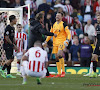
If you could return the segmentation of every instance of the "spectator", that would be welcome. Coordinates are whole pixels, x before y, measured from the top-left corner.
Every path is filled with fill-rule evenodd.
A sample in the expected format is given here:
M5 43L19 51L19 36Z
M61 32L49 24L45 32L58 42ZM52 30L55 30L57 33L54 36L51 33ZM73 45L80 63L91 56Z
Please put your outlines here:
M80 46L78 55L80 58L80 63L82 67L89 67L90 65L92 54L93 51L91 45L90 46L90 41L88 37L84 37L84 44L83 44Z
M74 9L73 12L74 13L70 16L74 18L75 16L76 18L78 13L76 9Z
M91 20L88 20L87 23L84 28L84 33L87 33L89 37L90 36L94 36L93 37L95 36L95 31L96 33L95 28L91 23Z
M78 17L74 17L74 21L76 22L73 23L80 24L80 29L83 30L82 24L79 20Z
M54 5L54 8L59 8L59 7L63 9L64 13L66 11L64 6L65 5L61 4L61 0L56 0L56 5Z
M81 10L78 10L77 16L80 22L83 22L83 16L81 14Z
M80 0L80 6L84 6L85 0Z
M94 3L93 9L94 13L97 11L99 11L100 13L100 0L98 0L98 1Z
M68 61L79 61L78 54L77 55L79 48L79 40L78 39L74 39L74 43L70 48L69 53L69 57Z
M84 18L84 20L82 20L86 23L90 18L91 21L93 13L93 8L90 4L90 0L86 0L86 6L81 7L82 9L82 14Z
M73 18L70 16L68 12L66 12L66 14L64 18L62 20L68 25L72 25L74 22Z
M15 0L15 1L11 6L12 8L19 7L25 5L23 0Z
M43 3L43 0L36 0L37 9L39 6L39 5Z
M50 21L51 17L51 14L49 13L47 13L46 24L46 30L49 31L50 31L51 27L51 19Z
M80 0L70 0L70 2L73 8L77 10L79 10L80 4Z
M84 6L88 5L87 4L87 0L84 1ZM90 5L92 5L92 1L94 0L88 0Z
M76 24L76 33L79 38L80 33L81 34L83 34L83 32L80 28L80 24Z
M28 17L26 9L24 10L23 21L23 27L22 32L24 32L27 36L27 43L28 41L28 37L29 33L28 35L29 30L28 19Z
M0 0L0 7L5 8L9 8L10 6L10 0Z
M31 9L35 12L37 10L37 6L35 0L34 1L32 0L26 0L25 3L26 5L30 4L30 9Z
M70 4L70 1L69 0L65 0L65 10L67 11L64 11L69 13L70 16L73 12L73 8Z
M73 37L77 35L76 34L75 29L74 29L71 27L69 27L70 32L71 36L71 42L73 45Z
M46 2L46 0L43 0L43 3L39 5L38 10L38 12L43 11L45 12L45 18L50 9L50 7Z

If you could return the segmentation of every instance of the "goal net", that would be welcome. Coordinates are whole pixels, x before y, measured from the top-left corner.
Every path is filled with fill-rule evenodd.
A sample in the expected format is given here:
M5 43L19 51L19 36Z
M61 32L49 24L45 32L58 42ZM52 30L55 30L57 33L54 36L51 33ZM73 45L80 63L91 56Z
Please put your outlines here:
M6 60L5 51L3 49L3 45L4 41L3 43L4 36L4 32L6 25L10 24L9 23L9 16L11 15L15 15L17 19L17 25L18 23L23 25L23 9L24 7L28 7L29 9L29 5L26 5L21 7L15 8L0 8L0 64L1 64ZM28 14L28 20L30 16L29 14L31 13ZM29 10L28 8L28 12L30 12ZM15 28L16 30L16 26L15 24Z

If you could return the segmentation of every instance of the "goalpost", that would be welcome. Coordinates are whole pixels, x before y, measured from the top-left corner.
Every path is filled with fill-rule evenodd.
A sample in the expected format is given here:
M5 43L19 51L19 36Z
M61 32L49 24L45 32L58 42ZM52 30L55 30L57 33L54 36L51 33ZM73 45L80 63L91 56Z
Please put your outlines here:
M9 16L11 15L15 15L17 19L17 25L18 23L23 25L23 9L24 7L28 7L28 22L29 24L30 14L30 5L28 5L30 4L26 5L16 8L0 8L0 62L7 60L6 59L5 55L5 51L3 49L3 42L4 36L4 32L6 25L10 24L9 23ZM15 28L16 28L16 27L15 26Z

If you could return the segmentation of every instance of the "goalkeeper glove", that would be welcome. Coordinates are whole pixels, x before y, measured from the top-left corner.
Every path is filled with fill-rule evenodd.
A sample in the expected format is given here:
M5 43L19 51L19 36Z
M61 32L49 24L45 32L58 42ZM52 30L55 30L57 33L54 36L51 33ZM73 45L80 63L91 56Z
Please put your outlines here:
M64 45L67 47L69 43L69 42L68 38L65 42L64 40Z

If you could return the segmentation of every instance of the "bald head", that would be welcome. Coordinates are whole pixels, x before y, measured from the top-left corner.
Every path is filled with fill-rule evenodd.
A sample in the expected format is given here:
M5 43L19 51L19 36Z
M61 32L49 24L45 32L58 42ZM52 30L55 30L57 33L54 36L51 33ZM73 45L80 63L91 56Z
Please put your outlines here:
M34 43L34 47L42 47L42 45L41 41L37 41Z

